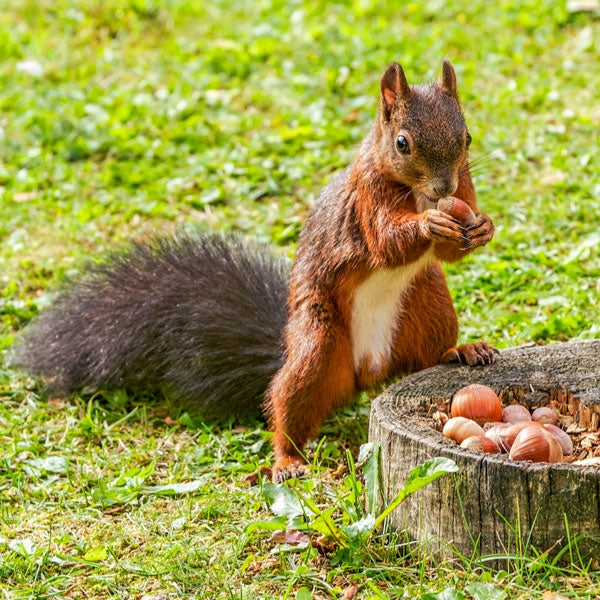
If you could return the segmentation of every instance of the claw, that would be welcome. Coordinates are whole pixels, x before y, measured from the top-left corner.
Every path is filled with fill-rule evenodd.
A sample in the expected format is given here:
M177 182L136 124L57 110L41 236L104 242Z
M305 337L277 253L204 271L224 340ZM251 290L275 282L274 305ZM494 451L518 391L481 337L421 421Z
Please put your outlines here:
M479 342L474 344L467 344L450 349L443 354L440 361L441 363L454 362L458 362L462 364L467 364L471 367L488 365L494 362L495 358L499 353L497 350L485 342Z
M275 483L281 483L291 478L301 478L307 474L308 468L304 461L300 458L294 457L285 457L279 460L278 460L272 470L272 481Z

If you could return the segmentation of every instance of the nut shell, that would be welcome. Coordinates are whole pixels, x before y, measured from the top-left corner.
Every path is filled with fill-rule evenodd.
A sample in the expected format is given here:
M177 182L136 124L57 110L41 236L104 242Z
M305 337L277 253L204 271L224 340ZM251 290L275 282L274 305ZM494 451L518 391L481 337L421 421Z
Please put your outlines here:
M476 384L472 384L457 391L454 395L451 406L451 413L452 417L462 416L475 421L480 425L492 421L500 421L502 417L502 408L500 400L494 391L487 386Z
M516 438L521 431L526 428L531 426L541 428L543 427L540 423L532 421L523 421L509 426L507 430L502 432L502 442L501 446L508 452L510 451Z
M485 436L471 436L465 439L460 445L461 448L467 449L478 452L489 453L500 453L501 449L495 441Z
M448 214L464 224L469 224L475 221L475 215L471 208L463 201L457 197L449 197L441 198L437 204L437 209Z
M546 424L550 423L556 425L557 419L556 413L550 408L544 405L544 407L540 407L534 410L532 414L532 420L538 422L542 424Z
M509 423L497 423L493 426L485 430L485 436L496 443L499 448L504 452L508 452L516 436L516 432L513 437L511 434L512 425Z
M543 427L531 425L522 429L516 437L513 443L509 454L509 458L516 461L527 460L534 462L546 462L555 463L563 460L563 453L560 445L550 432Z
M516 404L512 404L505 407L502 412L502 421L507 423L514 424L521 422L530 422L532 419L528 409L522 405Z
M510 424L508 423L503 422L499 421L488 421L490 422L486 422L483 426L484 431L488 432L488 430L498 426L510 426Z
M443 429L443 435L453 440L457 443L460 444L469 437L476 436L483 436L484 434L483 429L476 422L461 416L449 419Z
M571 438L568 433L567 433L559 427L553 424L544 424L544 428L552 434L556 439L560 445L564 456L572 455L573 451L573 443Z

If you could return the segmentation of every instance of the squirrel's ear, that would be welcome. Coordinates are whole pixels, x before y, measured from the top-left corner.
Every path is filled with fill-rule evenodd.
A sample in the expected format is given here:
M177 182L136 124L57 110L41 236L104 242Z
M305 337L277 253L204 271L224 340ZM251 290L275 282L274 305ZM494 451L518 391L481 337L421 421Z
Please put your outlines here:
M383 75L380 82L381 94L381 107L384 120L389 120L392 108L399 98L404 98L410 96L410 89L403 70L401 66L397 63L392 63L386 70Z
M457 88L456 77L455 72L449 60L445 59L443 63L442 88L453 95L457 95Z

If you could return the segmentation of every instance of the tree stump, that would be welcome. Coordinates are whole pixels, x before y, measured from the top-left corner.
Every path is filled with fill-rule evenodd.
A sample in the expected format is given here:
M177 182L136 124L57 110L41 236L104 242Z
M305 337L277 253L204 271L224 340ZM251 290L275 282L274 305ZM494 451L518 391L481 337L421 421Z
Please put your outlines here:
M414 539L427 542L434 549L453 547L468 557L475 551L481 556L509 557L524 553L547 552L552 556L559 554L562 562L579 560L576 548L568 542L582 536L576 546L584 561L591 559L594 565L600 564L600 467L565 463L552 464L510 461L506 455L486 455L462 449L432 427L431 413L440 407L447 408L454 392L470 383L481 383L493 388L505 404L518 402L529 407L551 405L572 416L574 423L591 431L600 430L600 339L544 346L524 346L503 351L492 366L472 368L458 365L441 365L407 377L387 390L373 401L368 439L381 445L384 498L388 503L395 496L413 467L437 456L452 458L460 468L456 475L442 477L404 501L391 517L392 527L406 531Z

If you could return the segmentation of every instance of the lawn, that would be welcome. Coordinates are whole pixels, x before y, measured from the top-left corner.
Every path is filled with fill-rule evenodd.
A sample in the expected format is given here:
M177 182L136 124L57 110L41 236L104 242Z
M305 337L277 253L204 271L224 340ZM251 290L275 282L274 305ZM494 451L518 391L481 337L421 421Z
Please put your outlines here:
M470 258L446 269L461 324L461 341L483 338L500 348L526 343L600 337L597 302L600 291L598 137L600 125L600 12L569 12L565 1L379 2L372 0L333 3L271 0L195 2L180 0L0 0L0 515L0 586L5 598L245 598L418 598L600 598L600 574L578 564L562 570L530 547L497 572L478 556L448 559L379 532L355 546L312 537L308 548L271 536L279 490L250 476L272 462L268 433L261 423L205 424L192 408L178 406L176 400L118 393L66 398L48 398L35 382L5 366L14 335L50 300L49 292L91 256L152 231L172 231L181 226L241 231L292 257L301 226L325 182L352 159L376 112L380 74L392 59L402 63L411 83L438 78L443 58L452 59L472 140L471 153L480 206L497 225L495 240ZM353 466L367 434L368 400L366 396L330 420L309 452L315 464L307 480L289 482L290 498L326 511L337 528L350 523L364 509L365 489Z

